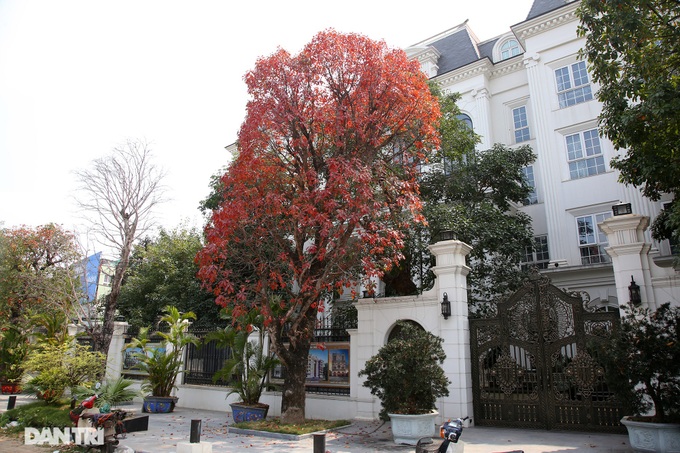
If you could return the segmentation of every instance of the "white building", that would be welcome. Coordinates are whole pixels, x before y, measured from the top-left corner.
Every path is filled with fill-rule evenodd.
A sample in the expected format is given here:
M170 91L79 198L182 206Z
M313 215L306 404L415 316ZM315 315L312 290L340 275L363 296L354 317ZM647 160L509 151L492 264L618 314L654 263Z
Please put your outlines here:
M511 26L509 31L495 38L480 43L466 22L405 49L409 56L421 63L424 72L446 92L460 92L459 108L470 118L475 132L481 136L480 150L488 149L496 142L511 146L529 144L539 158L525 173L536 189L526 206L517 207L532 217L534 233L543 247L528 253L527 260L546 270L555 285L577 291L587 291L595 304L616 306L618 301L611 260L606 251L607 237L596 225L612 215L612 205L631 202L633 213L655 218L666 201L652 202L642 197L638 189L617 183L618 173L608 165L617 152L609 141L598 136L597 129L601 105L595 98L596 88L586 70L586 62L579 59L578 54L586 39L577 36L578 19L575 13L580 2L560 0L536 0L524 22ZM670 255L670 245L666 242L652 244L650 259ZM674 271L656 268L663 279ZM646 230L645 239L651 242L651 234Z

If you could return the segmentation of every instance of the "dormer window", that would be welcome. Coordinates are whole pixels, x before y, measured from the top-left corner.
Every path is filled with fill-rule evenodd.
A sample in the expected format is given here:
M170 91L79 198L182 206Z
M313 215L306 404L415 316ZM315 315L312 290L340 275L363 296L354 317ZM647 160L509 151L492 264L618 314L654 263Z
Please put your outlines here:
M500 48L501 60L503 60L521 54L522 50L517 40L513 39L509 39L502 44Z

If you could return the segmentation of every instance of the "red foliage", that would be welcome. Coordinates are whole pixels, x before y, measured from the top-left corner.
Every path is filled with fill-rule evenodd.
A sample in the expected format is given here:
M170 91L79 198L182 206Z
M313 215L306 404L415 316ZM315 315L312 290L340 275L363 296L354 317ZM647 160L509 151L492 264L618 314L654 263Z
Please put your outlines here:
M412 221L421 221L416 169L438 143L436 128L440 109L417 62L410 62L404 52L359 35L326 31L319 33L297 56L280 49L272 55L258 60L254 69L244 76L251 98L238 140L239 152L222 179L224 190L220 208L214 211L206 232L207 244L197 257L201 279L216 293L218 303L235 307L234 316L257 304L272 330L290 322L289 338L310 338L317 311L323 309L323 297L334 289L341 289L363 277L378 275L398 261L403 244L402 230ZM278 355L286 363L285 353L274 343Z
M79 259L77 243L73 233L53 224L49 224L34 228L23 226L5 229L1 233L3 266L0 270L0 316L15 319L29 308L39 311L44 310L49 306L60 306L72 300L63 300L66 294L60 293L59 288L63 283L67 269Z

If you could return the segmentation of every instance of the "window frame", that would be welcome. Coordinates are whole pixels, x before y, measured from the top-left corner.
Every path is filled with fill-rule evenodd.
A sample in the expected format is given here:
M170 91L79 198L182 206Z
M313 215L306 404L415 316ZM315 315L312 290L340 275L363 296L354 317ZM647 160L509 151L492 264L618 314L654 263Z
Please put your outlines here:
M522 169L522 171L527 182L532 188L532 190L527 198L523 201L523 205L526 206L538 204L538 199L535 180L535 174L533 165L528 165Z
M577 242L581 261L581 265L587 265L611 263L611 259L604 249L609 245L606 234L599 228L599 223L613 216L612 211L604 211L589 214L585 214L575 217L576 225ZM592 226L592 232L581 233L582 228L580 224L580 219L589 219Z
M531 129L529 125L528 116L528 109L526 105L520 105L515 107L511 108L511 112L513 128L513 139L515 144L523 143L531 140ZM518 123L516 113L521 110L523 112L518 114L523 116L523 125L522 123L522 119L520 116L520 123L518 128ZM522 139L518 141L518 132L522 133Z
M606 161L603 148L603 144L599 136L597 128L572 132L564 135L565 150L570 180L575 180L606 173L607 171Z
M522 53L522 48L518 40L512 37L503 41L499 47L500 60L504 60L518 55ZM515 45L511 45L512 42Z
M590 75L588 74L586 62L582 60L577 60L573 62L557 68L553 70L555 85L558 101L558 105L560 109L566 108L593 100L594 98Z
M522 264L524 270L534 266L540 269L547 269L550 262L549 243L547 234L534 236L532 246L525 248L525 260ZM540 249L536 246L540 244ZM539 260L539 253L541 257Z

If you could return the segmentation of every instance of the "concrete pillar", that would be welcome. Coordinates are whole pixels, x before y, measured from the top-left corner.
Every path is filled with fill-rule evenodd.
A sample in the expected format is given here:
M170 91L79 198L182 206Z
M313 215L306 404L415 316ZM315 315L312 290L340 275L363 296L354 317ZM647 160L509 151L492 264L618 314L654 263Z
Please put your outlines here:
M112 337L108 352L105 380L109 381L118 379L121 375L123 366L123 350L125 346L125 339L124 335L128 324L127 322L114 322L114 328Z
M437 278L435 288L438 302L442 302L445 292L451 305L451 317L445 319L439 314L439 321L440 329L438 335L444 339L443 346L447 354L447 358L444 364L444 369L447 376L451 381L449 389L450 395L440 401L438 405L439 411L443 419L473 416L472 381L470 349L470 337L468 315L467 286L467 276L470 270L466 263L465 258L473 248L458 240L447 240L431 245L430 250L436 257L436 266L432 269Z
M612 259L618 300L620 306L629 302L629 292L628 287L631 283L631 277L640 287L640 293L643 306L656 310L657 306L654 297L650 267L650 260L648 256L651 247L651 243L645 242L644 233L649 224L649 217L636 214L627 214L609 218L598 225L607 236L609 245L605 249Z

